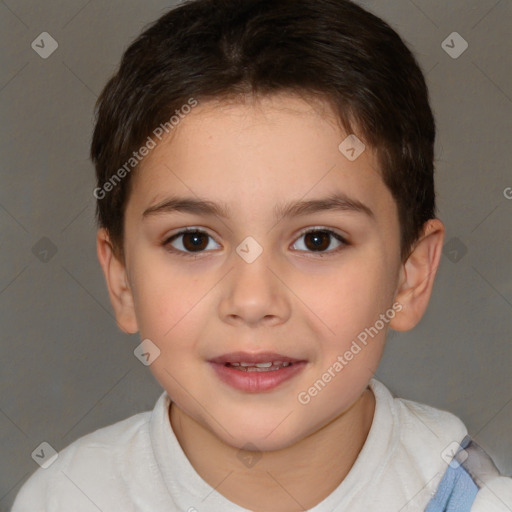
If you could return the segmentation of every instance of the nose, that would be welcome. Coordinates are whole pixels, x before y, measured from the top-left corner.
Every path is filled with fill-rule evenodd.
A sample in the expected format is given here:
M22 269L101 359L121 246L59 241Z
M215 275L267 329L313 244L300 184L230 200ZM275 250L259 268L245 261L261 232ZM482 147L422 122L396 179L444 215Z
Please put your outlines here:
M260 325L270 326L278 325L287 321L290 315L291 308L290 299L290 293L284 284L278 268L269 261L264 251L255 261L247 262L235 252L233 256L234 267L228 275L222 289L222 294L219 304L219 314L222 320L233 325L245 325L253 327Z

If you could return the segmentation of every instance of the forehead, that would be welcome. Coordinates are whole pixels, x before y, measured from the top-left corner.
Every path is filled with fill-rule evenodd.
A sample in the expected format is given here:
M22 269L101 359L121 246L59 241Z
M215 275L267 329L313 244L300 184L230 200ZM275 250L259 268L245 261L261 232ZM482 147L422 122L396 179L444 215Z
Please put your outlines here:
M307 198L340 192L362 203L371 203L379 209L393 210L395 204L381 178L376 157L369 146L354 160L347 158L347 134L343 132L334 113L327 104L320 101L307 101L294 95L281 94L252 100L228 102L217 100L201 103L181 119L179 123L141 163L133 179L131 203L140 210L164 200L170 194L176 194L215 199L233 209L251 208L255 215L260 215L262 209L282 202L283 198Z

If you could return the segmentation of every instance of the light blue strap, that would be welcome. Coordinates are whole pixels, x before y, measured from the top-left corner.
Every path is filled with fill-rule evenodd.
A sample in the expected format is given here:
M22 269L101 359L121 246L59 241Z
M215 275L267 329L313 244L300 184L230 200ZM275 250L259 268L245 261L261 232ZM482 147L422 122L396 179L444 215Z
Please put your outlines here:
M464 467L460 465L455 468L449 465L440 483L435 495L429 503L425 512L469 512L475 499L476 495L478 491L478 487Z

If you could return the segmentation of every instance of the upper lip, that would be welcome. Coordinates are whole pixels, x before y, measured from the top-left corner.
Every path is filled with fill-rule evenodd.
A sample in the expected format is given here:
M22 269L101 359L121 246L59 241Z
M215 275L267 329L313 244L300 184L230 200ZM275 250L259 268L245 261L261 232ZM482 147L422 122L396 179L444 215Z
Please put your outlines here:
M276 361L294 363L304 361L299 359L293 358L280 354L270 352L258 353L233 352L209 359L209 362L218 364L235 363L253 363L253 364L269 362L278 362Z

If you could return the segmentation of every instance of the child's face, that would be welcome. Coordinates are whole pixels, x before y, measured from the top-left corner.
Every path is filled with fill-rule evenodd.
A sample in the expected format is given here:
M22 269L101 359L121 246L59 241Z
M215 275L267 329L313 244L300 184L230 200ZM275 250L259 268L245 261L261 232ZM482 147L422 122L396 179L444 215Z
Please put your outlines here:
M378 165L369 147L353 162L337 148L345 137L329 118L298 98L280 95L259 104L231 105L200 104L180 123L171 140L159 145L144 162L135 178L125 217L126 270L134 306L134 319L143 339L149 338L162 352L149 368L180 409L230 445L241 447L249 441L262 450L280 449L303 438L345 411L363 393L381 358L388 323L376 322L393 306L400 274L400 236L396 204L377 171ZM226 218L197 209L174 211L170 208L147 212L173 198L203 201L225 207ZM239 362L265 352L264 361L295 360L291 366L259 372L226 367L222 362ZM275 216L276 209L303 202L324 200L338 194L347 208L334 209L306 208L286 217ZM353 344L359 334L373 326L365 346L359 341L359 352ZM195 228L208 234L179 236L164 243L185 228ZM346 240L347 245L321 230L331 230ZM308 391L317 381L317 391ZM247 353L239 357L228 354Z

